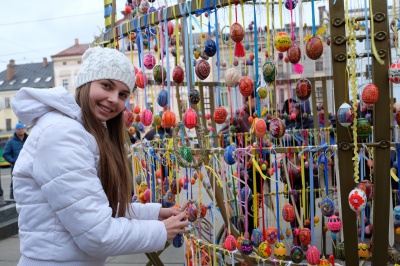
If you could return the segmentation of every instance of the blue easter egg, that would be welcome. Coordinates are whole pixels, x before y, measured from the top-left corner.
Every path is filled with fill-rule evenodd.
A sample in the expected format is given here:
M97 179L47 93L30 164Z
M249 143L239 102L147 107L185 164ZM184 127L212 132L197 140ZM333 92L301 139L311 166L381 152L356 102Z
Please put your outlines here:
M215 41L211 40L213 39L207 39L209 40L205 41L204 46L204 52L207 56L211 57L215 55L216 51L216 45Z
M173 246L177 248L183 247L182 246L184 242L183 234L178 234L174 237L173 242Z
M325 217L329 217L333 215L334 213L334 203L331 199L327 198L326 198L320 203L321 212Z
M236 161L236 157L235 153L236 147L233 145L229 145L225 150L224 154L224 158L225 162L229 165L233 165Z
M257 247L259 246L261 242L263 242L264 239L263 238L262 232L258 229L253 229L251 236L251 241L253 246Z
M247 185L245 188L244 186L241 190L240 198L244 203L246 195L247 193L247 199L248 201L252 199L252 191Z
M165 107L168 103L168 92L166 90L162 89L159 93L157 97L157 102L161 107Z
M144 132L144 128L145 129L143 124L141 123L139 123L138 126L138 128L140 132Z

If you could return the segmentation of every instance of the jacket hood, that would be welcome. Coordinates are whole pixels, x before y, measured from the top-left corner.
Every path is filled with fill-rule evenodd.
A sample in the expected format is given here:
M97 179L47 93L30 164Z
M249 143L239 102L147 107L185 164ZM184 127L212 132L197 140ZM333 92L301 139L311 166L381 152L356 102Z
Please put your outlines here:
M58 87L47 89L40 89L24 87L20 89L11 102L11 106L19 121L27 125L34 125L40 117L49 112L56 110L82 123L81 114L81 109L77 103L76 104L75 96L71 94L63 87Z

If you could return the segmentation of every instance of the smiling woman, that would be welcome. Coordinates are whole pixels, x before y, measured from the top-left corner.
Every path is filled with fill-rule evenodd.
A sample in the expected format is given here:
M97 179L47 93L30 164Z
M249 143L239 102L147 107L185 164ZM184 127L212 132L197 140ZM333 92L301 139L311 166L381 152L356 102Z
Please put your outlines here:
M126 128L123 115L126 100L135 84L135 77L132 64L124 54L112 49L96 47L88 49L83 56L83 64L76 77L76 95L74 96L61 87L46 89L22 88L13 99L12 107L19 120L24 124L33 125L32 131L21 152L14 168L14 196L18 206L20 243L22 256L18 265L103 265L107 257L125 254L153 252L163 249L167 239L172 239L188 225L187 214L175 208L162 209L160 204L154 203L141 204L132 202L132 177L129 172L124 139Z

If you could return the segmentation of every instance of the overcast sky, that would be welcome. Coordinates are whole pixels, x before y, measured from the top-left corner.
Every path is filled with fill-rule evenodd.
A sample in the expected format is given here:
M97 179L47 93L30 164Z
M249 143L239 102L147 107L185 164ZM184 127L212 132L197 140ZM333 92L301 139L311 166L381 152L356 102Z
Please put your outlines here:
M11 58L15 60L17 64L22 64L34 62L41 62L44 56L50 61L52 56L73 45L75 38L78 38L80 43L92 43L94 35L99 35L104 28L104 0L70 0L66 1L52 0L7 1L5 0L0 0L1 5L0 12L0 71L4 71ZM120 11L124 10L126 0L116 0L118 19L122 18Z

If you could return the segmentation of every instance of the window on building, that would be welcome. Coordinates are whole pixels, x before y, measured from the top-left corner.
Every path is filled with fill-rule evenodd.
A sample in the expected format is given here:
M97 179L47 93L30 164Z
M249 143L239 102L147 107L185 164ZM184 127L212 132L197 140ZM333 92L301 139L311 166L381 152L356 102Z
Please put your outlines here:
M79 64L81 64L81 61L76 62Z
M0 86L5 82L2 80L0 80Z
M67 65L67 62L63 62L63 65Z
M34 82L35 83L37 83L42 79L39 77L35 79Z
M12 79L9 83L9 85L14 85L16 81L15 78L13 81Z
M323 59L321 56L319 59L315 60L315 71L323 71L324 69Z
M47 77L45 81L46 82L48 82L52 80L52 79L51 75L50 77Z
M220 97L221 105L225 107L229 106L228 105L228 93L225 91L221 91L220 93Z
M8 131L12 131L12 126L11 121L12 123L11 119L7 118L6 121L6 129L4 130Z
M316 87L316 100L317 106L319 103L323 103L323 94L322 87Z
M62 85L68 92L69 88L69 80L67 79L63 79L62 81Z
M10 102L10 98L8 97L6 97L5 100L5 108L11 108Z
M21 84L23 84L27 83L28 79L23 79L21 82Z

